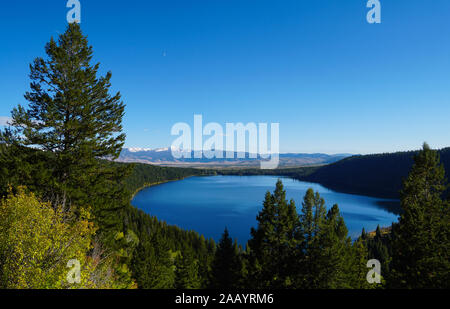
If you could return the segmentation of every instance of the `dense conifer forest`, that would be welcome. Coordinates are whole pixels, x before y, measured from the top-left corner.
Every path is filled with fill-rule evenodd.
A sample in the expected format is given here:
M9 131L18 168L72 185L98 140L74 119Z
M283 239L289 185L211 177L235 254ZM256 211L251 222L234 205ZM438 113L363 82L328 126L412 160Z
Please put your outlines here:
M127 164L129 163L116 163L119 165L128 166L132 166L131 174L126 178L125 183L128 190L134 193L145 187L159 184L170 181L181 180L188 177L197 176L216 175L216 171L201 169L185 168L162 167L139 163Z
M332 189L349 193L366 195L389 198L399 198L403 181L407 176L414 162L413 160L418 151L412 151L387 154L381 154L358 156L351 157L327 166L321 167L309 175L304 176L300 173L297 177L304 180L320 183ZM450 148L446 148L438 151L441 161L446 169L446 174L450 176Z

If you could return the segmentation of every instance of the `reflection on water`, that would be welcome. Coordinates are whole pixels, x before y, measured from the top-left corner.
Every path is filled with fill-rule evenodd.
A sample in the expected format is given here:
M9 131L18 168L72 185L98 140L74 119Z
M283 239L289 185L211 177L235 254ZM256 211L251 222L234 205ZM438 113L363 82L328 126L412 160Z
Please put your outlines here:
M401 212L401 208L400 201L398 200L380 200L375 203L383 209L387 210L387 211L397 215L400 216Z
M279 177L269 176L212 176L210 177L193 177L182 181L169 183L145 189L137 194L133 201L133 205L162 220L185 229L197 231L207 237L219 240L225 226L230 230L230 234L243 244L250 238L250 228L257 225L256 217L261 208L266 191L273 191ZM328 209L334 204L338 204L344 218L351 237L355 238L359 236L363 227L368 231L375 230L377 226L389 226L398 219L398 201L388 200L356 195L335 192L317 184L297 181L287 178L282 178L286 190L288 199L294 199L298 210L300 211L303 197L308 188L312 188L324 198Z

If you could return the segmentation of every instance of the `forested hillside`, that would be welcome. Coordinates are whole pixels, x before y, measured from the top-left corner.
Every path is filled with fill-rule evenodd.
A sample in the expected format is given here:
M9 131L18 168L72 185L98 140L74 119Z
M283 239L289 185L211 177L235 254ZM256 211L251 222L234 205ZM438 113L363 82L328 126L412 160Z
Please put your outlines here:
M186 231L161 221L128 204L122 217L124 231L132 231L139 240L129 265L139 288L148 289L164 289L179 288L186 289L207 287L210 270L216 248L216 244L213 239L206 240L203 236L194 231ZM137 164L117 163L119 165L127 165L132 166L132 171L125 181L126 186L131 194L130 197L144 187L171 181L179 180L192 176L208 175L214 172L205 170L182 168L160 167L152 165L136 163Z
M262 170L257 168L245 169L227 169L215 170L216 174L221 175L251 176L264 175L281 176L290 177L296 179L302 179L307 177L315 172L320 167L301 167L299 168L288 168L269 170Z
M399 192L401 188L403 179L407 176L413 164L413 158L419 151L413 151L409 152L402 152L387 154L381 154L350 157L336 163L318 168L311 173L306 175L301 169L298 174L293 176L298 179L319 183L331 189L349 193L366 195L389 198L399 198ZM446 168L446 174L450 176L450 148L446 148L438 151L442 162Z
M138 243L132 255L129 265L138 286L142 289L171 289L176 288L187 289L207 287L209 273L216 249L216 245L213 239L206 240L203 236L194 231L186 231L174 226L169 225L131 206L128 206L123 217L123 230L132 232L138 237Z
M116 163L119 165L128 166L132 166L132 172L126 179L125 183L127 188L131 193L135 193L144 187L162 183L169 181L180 180L192 176L197 176L212 175L216 173L210 170L206 170L190 168L184 168L162 167L140 163Z

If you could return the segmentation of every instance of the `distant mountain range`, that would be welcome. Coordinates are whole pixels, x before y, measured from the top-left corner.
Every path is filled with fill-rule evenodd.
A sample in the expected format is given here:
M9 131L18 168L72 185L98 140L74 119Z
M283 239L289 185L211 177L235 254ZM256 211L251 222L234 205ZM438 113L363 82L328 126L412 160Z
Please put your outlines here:
M238 153L231 153L233 159L224 158L222 159L209 159L203 156L202 158L194 158L201 153L191 151L191 159L177 159L173 156L170 148L151 149L143 148L124 148L117 162L125 162L144 163L163 166L194 167L224 167L254 167L259 166L261 159L259 155L257 159L251 157L249 153L239 153L245 158L238 158ZM280 162L279 167L296 167L320 165L330 164L351 156L351 154L339 154L331 155L319 153L314 154L296 153L290 153L286 154L280 154ZM224 151L224 157L226 156Z

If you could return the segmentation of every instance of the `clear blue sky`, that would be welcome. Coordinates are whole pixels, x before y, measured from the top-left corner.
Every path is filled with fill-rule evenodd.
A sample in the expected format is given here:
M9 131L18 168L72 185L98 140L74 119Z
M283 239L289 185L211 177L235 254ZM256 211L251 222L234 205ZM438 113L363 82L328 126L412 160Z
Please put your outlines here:
M372 153L416 149L426 140L434 147L450 147L450 0L382 0L382 24L373 25L366 22L366 0L251 0L190 0L128 1L82 0L82 28L94 48L95 60L101 62L102 70L111 70L113 89L121 91L127 107L124 122L128 147L167 147L175 138L169 135L171 127L178 122L193 123L193 114L202 114L205 122L280 122L281 152ZM35 57L44 55L44 44L66 29L66 0L40 0L36 1L3 1L0 5L1 46L0 51L0 116L9 116L11 109L19 103L24 104L23 94L28 88L28 65Z

